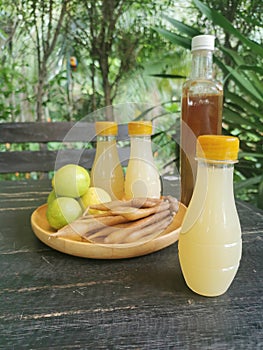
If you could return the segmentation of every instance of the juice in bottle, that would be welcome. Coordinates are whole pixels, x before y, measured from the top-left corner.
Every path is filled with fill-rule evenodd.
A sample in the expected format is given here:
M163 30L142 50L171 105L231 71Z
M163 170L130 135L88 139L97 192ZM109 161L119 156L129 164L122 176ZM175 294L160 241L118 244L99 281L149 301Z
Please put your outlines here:
M91 186L98 187L103 189L110 195L112 200L117 199L122 199L124 195L124 175L122 167L120 163L118 152L116 144L116 137L118 130L117 123L113 122L96 122L95 127L97 136L97 140L96 153L93 165L91 172Z
M233 193L233 167L237 154L238 141L235 137L204 135L199 138L201 146L210 147L204 158L200 158L199 145L197 150L198 162L197 179L195 188L189 206L182 224L182 229L179 238L179 257L180 263L185 280L188 286L197 293L206 296L216 296L224 293L229 287L238 269L242 251L241 230ZM221 151L216 154L217 147L221 147ZM211 137L214 138L210 144ZM217 159L208 159L212 157Z
M152 125L151 121L140 121L136 122L130 122L128 125L128 130L131 142L130 158L128 164L125 180L125 198L129 199L137 197L159 198L161 190L160 177L154 162L151 143Z
M193 38L192 43L192 69L190 78L184 83L182 91L181 114L181 149L180 160L181 182L181 202L187 206L191 198L195 182L197 165L195 159L195 151L197 136L207 134L221 134L223 94L222 84L213 79L212 53L214 49L214 37L209 35L202 35Z

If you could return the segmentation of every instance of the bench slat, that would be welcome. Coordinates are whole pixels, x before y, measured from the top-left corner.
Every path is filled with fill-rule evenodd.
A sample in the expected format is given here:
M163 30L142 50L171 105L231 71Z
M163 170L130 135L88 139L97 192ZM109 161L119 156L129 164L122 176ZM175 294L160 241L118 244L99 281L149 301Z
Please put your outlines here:
M49 151L25 151L5 152L1 152L0 157L0 173L30 172L34 171L45 172L52 171L57 169L64 165L71 163L80 165L88 169L91 169L94 160L95 154L95 149L89 149L79 150L69 149L71 150ZM129 157L129 147L118 149L121 162L123 166L127 166L128 161Z
M79 150L71 144L73 142L83 142L87 143L96 141L95 123L85 122L53 122L49 123L45 122L9 123L0 123L0 143L37 143L41 146L39 151L5 151L0 153L0 173L5 174L19 172L30 172L34 171L41 172L46 172L55 170L64 165L71 163L81 165L91 170L95 155L95 148L89 149L84 148ZM127 124L118 125L118 140L128 141L128 131ZM122 165L127 166L129 155L129 147L119 148L119 154ZM47 150L47 142L58 142L66 144L68 148L63 150Z
M73 123L75 122L53 122L49 123L41 122L29 122L25 123L0 123L0 143L14 143L35 142L39 143L56 142L78 142L76 141L87 142L95 141L96 137L95 128L95 123L81 122ZM119 125L118 130L118 140L127 140L128 131L127 130L127 125Z

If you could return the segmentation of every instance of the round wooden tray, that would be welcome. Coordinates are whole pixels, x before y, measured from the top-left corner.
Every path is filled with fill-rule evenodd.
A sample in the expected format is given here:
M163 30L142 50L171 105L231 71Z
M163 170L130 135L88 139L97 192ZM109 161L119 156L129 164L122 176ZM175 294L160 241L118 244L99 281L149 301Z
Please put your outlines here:
M157 237L149 241L137 244L132 243L122 244L98 244L80 241L71 240L71 239L51 237L50 234L55 232L49 225L46 217L47 203L38 208L32 213L31 220L31 226L36 236L44 243L50 247L61 252L75 256L87 258L100 259L118 259L136 257L145 255L162 249L172 244L178 240L182 222L186 209L184 205L180 204L178 213L176 214L172 223Z

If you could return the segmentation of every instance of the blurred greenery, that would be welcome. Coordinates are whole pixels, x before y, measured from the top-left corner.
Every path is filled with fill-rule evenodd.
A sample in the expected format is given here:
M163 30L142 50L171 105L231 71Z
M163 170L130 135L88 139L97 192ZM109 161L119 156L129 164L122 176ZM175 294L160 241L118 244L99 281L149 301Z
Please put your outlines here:
M214 34L216 38L215 73L224 84L223 132L238 136L241 144L238 163L235 172L235 191L238 198L263 208L262 145L262 115L263 38L262 22L263 0L202 0L135 0L103 0L98 2L82 0L1 0L0 5L0 43L1 47L0 62L0 122L49 121L79 120L87 116L93 121L97 118L93 112L110 104L115 105L130 102L153 106L136 117L155 119L156 132L153 138L153 149L159 169L164 173L178 169L179 159L180 100L182 84L189 74L191 61L190 48L192 37L199 34ZM0 151L9 151L8 147L22 147L17 145L0 145ZM77 59L77 67L71 65L71 58ZM23 147L34 148L32 143ZM14 178L20 178L21 174L16 174ZM34 178L39 174L28 174Z

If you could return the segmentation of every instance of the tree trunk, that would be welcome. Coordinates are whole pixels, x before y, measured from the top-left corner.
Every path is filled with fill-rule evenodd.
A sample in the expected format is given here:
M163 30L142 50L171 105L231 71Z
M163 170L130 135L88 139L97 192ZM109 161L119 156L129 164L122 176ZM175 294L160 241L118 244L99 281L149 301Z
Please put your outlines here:
M92 90L92 110L95 111L97 107L96 99L95 88L95 62L93 58L92 57L91 70L91 74Z
M112 88L109 79L109 70L108 55L106 54L106 50L102 50L104 51L104 53L100 59L100 61L99 61L102 74L104 96L104 98L106 110L106 118L109 122L113 120L112 101L111 92L112 94Z
M36 107L37 119L38 122L42 122L45 121L45 117L44 113L43 104L44 88L44 84L46 77L45 68L42 68L39 72L39 81L37 87Z
M44 112L42 104L43 89L43 85L39 83L37 87L37 102L36 107L37 121L39 122L43 122L45 118L44 117Z
M111 86L108 80L109 79L106 79L103 86L104 90L105 101L106 113L106 119L109 121L113 121L114 118L113 113L112 103L111 92Z

